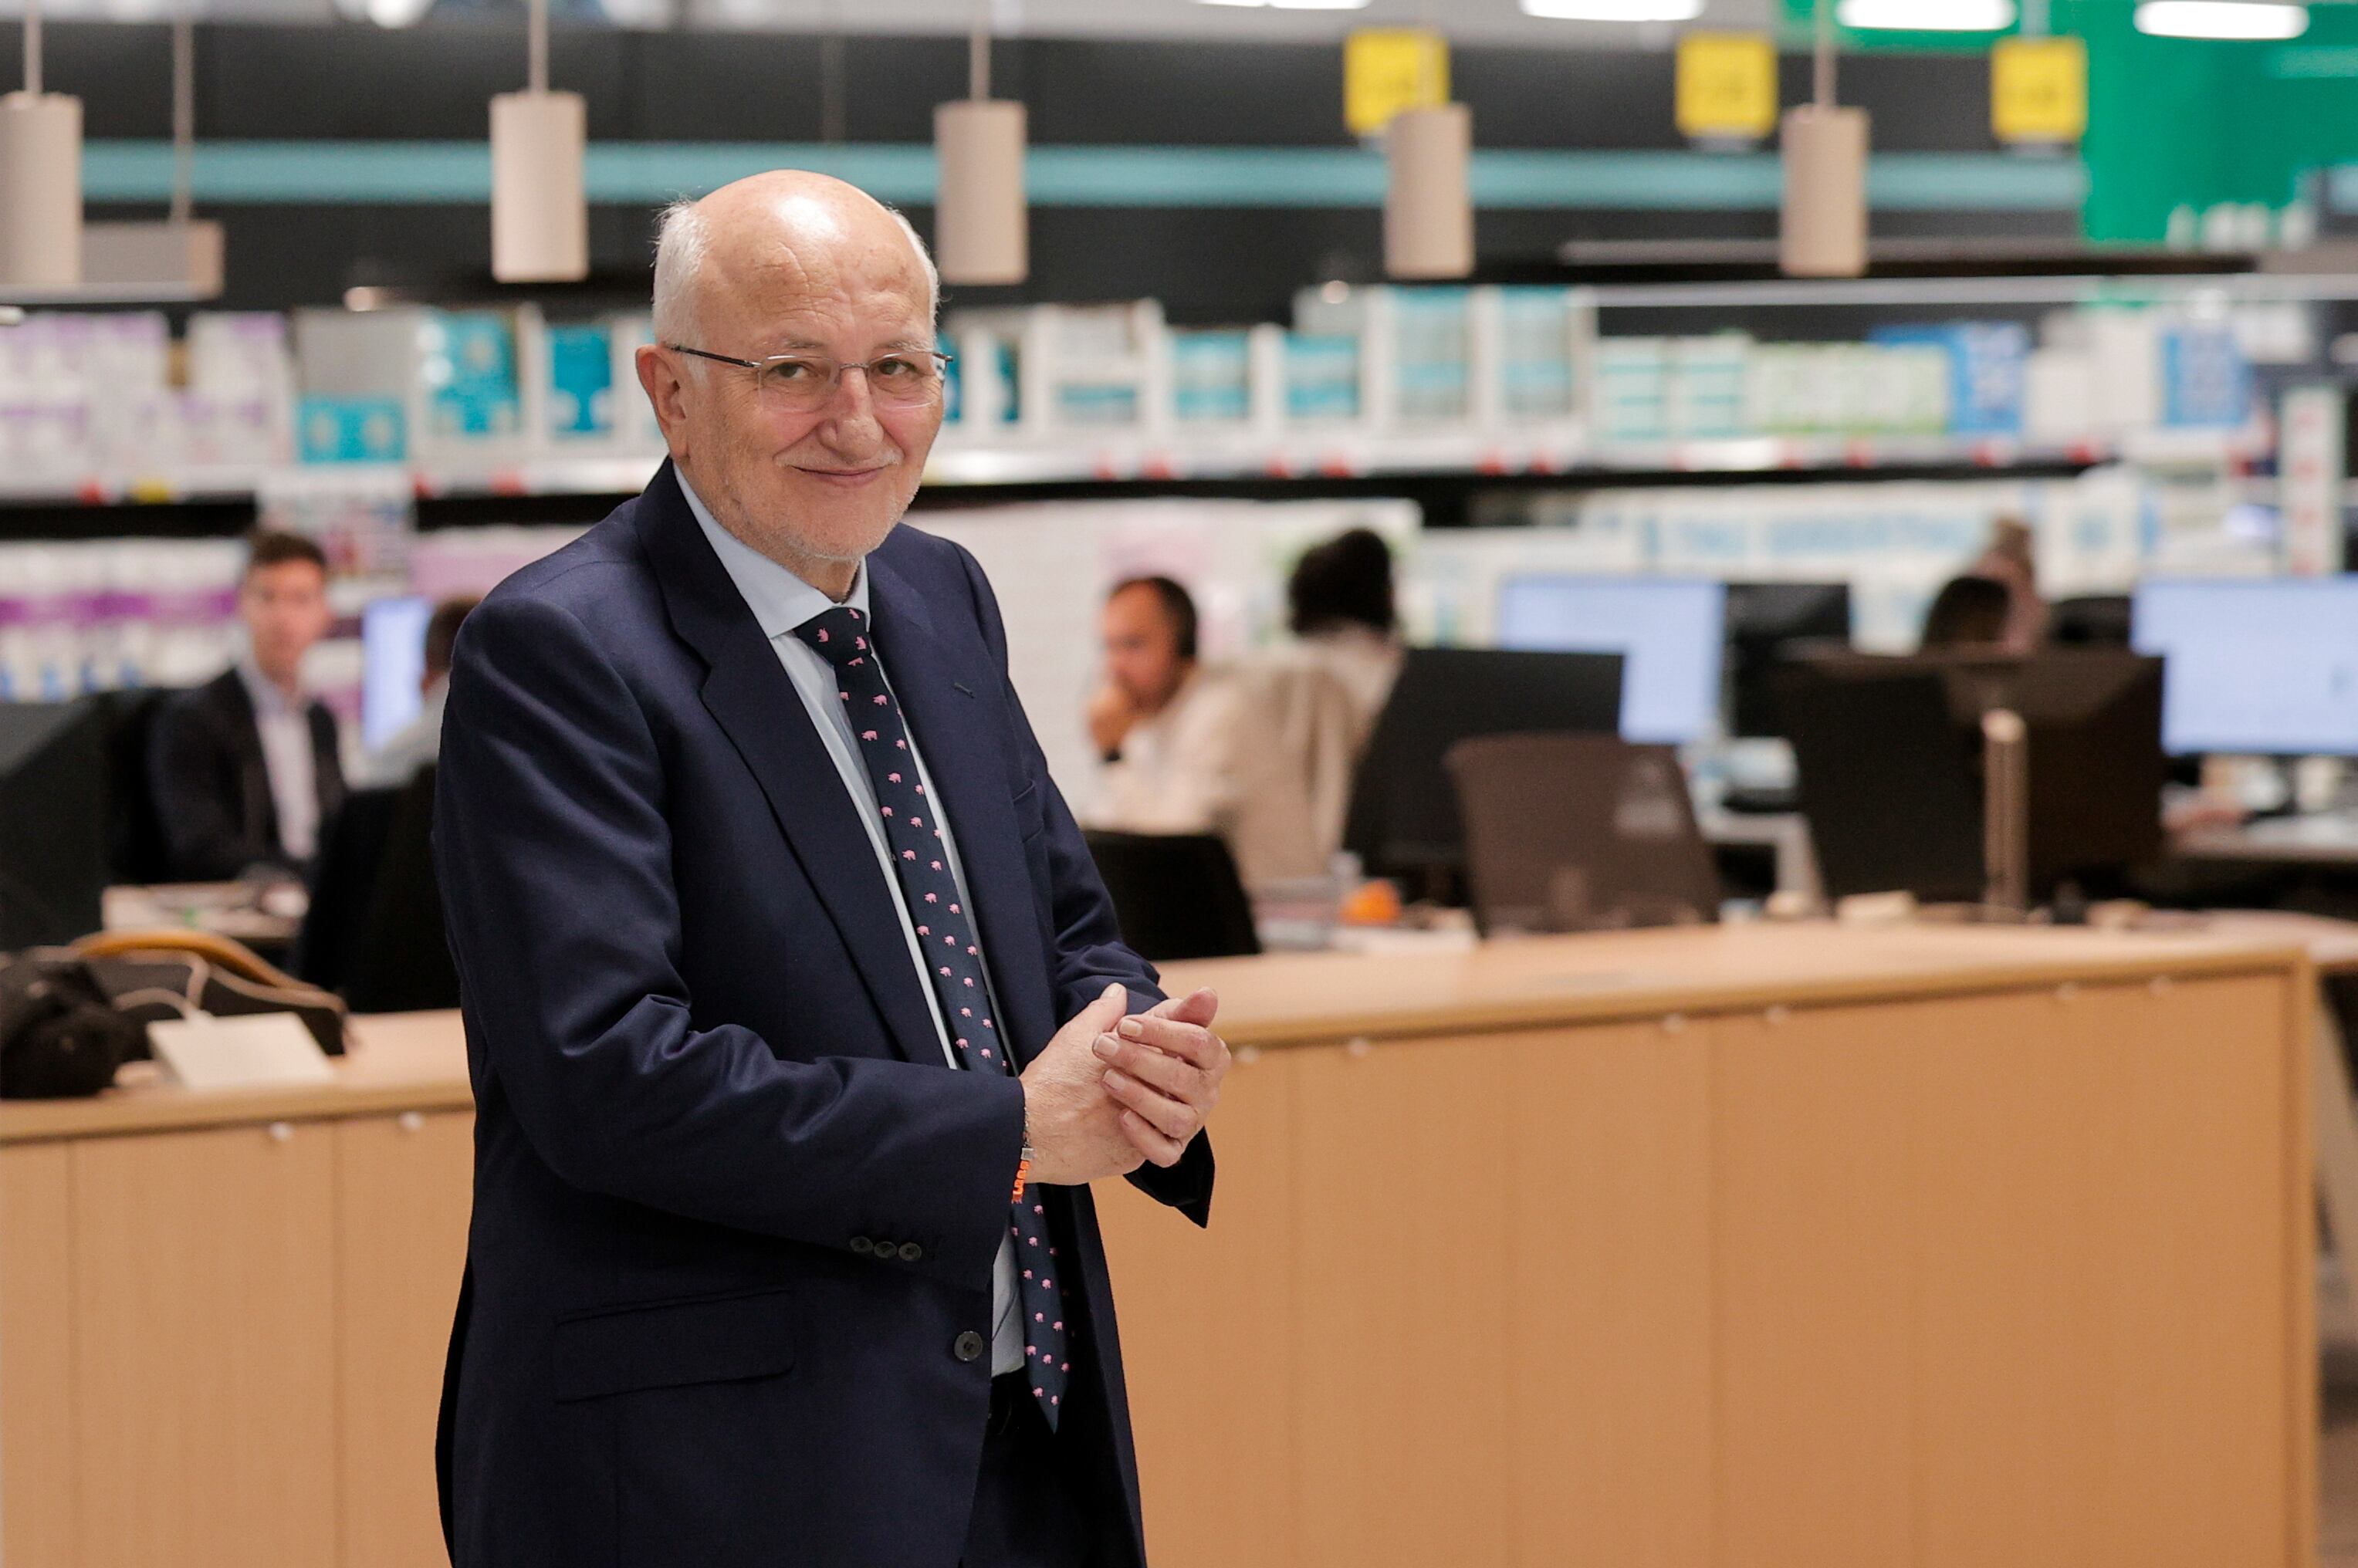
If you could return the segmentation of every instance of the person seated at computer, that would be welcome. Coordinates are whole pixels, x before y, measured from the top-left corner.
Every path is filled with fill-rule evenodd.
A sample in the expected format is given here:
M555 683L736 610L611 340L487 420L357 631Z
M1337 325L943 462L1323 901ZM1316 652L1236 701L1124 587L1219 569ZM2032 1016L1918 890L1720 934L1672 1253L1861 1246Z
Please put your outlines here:
M1998 642L2005 652L2017 654L2034 653L2047 639L2051 611L2037 586L2033 530L2020 518L2002 516L1994 524L1990 545L1969 569L1970 575L1991 579L2002 585L2007 595L2007 611Z
M1090 824L1101 828L1146 833L1221 832L1232 820L1239 792L1236 755L1240 712L1234 686L1199 666L1197 609L1184 587L1166 577L1152 576L1121 581L1107 596L1101 620L1106 679L1087 709L1089 732L1105 765Z
M1403 650L1397 629L1391 551L1382 536L1367 528L1353 528L1304 552L1289 579L1290 626L1302 656L1335 676L1350 696L1355 712L1357 743L1364 744L1399 673Z
M1964 648L2005 652L2011 601L2007 587L1996 579L1969 574L1950 580L1938 592L1926 614L1920 647L1926 652Z
M438 761L453 649L460 626L481 600L472 596L446 599L435 606L425 633L420 708L416 716L387 740L368 760L365 781L375 787L397 787L406 784L421 771Z
M157 714L148 759L149 786L163 831L172 879L195 881L229 880L252 873L303 875L344 795L336 722L325 707L303 695L300 668L306 653L328 633L333 619L327 597L325 556L309 538L261 529L251 535L236 601L248 644L233 667L209 684L173 697Z

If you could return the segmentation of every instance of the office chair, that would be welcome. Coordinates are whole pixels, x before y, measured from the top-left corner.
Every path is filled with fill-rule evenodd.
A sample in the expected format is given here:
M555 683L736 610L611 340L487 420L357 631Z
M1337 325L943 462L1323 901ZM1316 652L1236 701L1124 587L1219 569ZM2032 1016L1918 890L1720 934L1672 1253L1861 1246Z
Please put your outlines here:
M1557 732L1479 737L1458 741L1445 754L1465 825L1466 862L1476 920L1484 934L1603 929L1707 923L1716 918L1722 891L1710 851L1698 830L1676 752L1668 746L1635 745L1604 735Z
M1260 950L1250 907L1234 860L1224 841L1213 835L1154 835L1091 830L1084 836L1113 903L1125 943L1141 955L1154 962L1256 954Z
M460 1004L459 981L448 943L431 841L436 769L428 765L395 793L361 939L349 957L343 993L355 1012L376 1013L454 1008Z
M173 688L147 687L109 691L97 697L105 732L109 873L112 882L144 885L169 881L169 850L149 784L148 751L154 719L164 703L178 693Z
M289 968L303 981L341 994L361 944L381 868L385 860L389 830L399 790L378 787L352 790L324 832L310 879L308 907L296 942Z

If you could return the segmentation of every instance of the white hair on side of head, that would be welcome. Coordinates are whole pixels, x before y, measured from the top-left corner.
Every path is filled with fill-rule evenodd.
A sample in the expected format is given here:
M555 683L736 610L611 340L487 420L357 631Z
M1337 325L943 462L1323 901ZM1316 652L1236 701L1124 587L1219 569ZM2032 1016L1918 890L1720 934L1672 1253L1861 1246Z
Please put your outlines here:
M683 199L665 207L659 217L653 287L653 329L657 341L698 346L696 284L710 247L710 225L695 200Z
M698 345L697 281L711 245L710 225L695 200L683 199L665 207L658 219L653 291L653 327L657 341ZM902 231L923 270L928 288L928 322L937 320L941 296L941 280L938 268L918 232L900 210L884 207Z
M886 210L900 227L921 265L927 282L928 291L928 321L938 325L941 293L941 279L938 268L924 241L907 217L896 208L887 206Z

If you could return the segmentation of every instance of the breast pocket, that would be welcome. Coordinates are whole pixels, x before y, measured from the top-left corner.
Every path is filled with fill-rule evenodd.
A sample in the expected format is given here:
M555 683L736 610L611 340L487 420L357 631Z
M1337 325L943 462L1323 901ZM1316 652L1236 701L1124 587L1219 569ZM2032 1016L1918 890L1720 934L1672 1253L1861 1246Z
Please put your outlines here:
M1036 781L1029 781L1012 795L1011 802L1017 819L1021 837L1027 844L1046 829L1044 795Z

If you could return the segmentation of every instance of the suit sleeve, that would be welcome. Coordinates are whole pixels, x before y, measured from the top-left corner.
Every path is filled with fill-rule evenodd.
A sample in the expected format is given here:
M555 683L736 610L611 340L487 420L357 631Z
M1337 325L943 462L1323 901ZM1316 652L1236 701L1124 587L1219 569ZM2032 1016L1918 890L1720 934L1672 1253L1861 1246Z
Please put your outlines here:
M1051 871L1052 975L1061 1019L1076 1015L1110 983L1123 983L1131 1012L1144 1011L1164 999L1154 967L1122 943L1117 917L1083 836L1055 781L1007 673L1007 645L999 607L979 563L963 547L956 547L990 653L998 666L1027 774L1040 793L1046 827L1044 834ZM1176 1163L1169 1167L1143 1164L1128 1178L1135 1187L1207 1226L1215 1164L1207 1131L1199 1131Z
M564 608L527 599L492 600L469 618L457 646L437 786L436 851L449 929L476 1047L479 1098L496 1083L532 1147L560 1178L577 1186L711 1223L837 1249L864 1232L918 1241L925 1269L968 1286L988 1281L1022 1141L1022 1092L1015 1079L873 1058L782 1061L764 1040L741 1025L697 1028L679 967L683 928L672 871L664 765L641 701L579 622Z
M228 881L242 875L250 859L243 824L219 787L226 770L219 738L202 707L202 689L169 699L157 713L147 754L149 792L165 838L173 879L198 881Z

